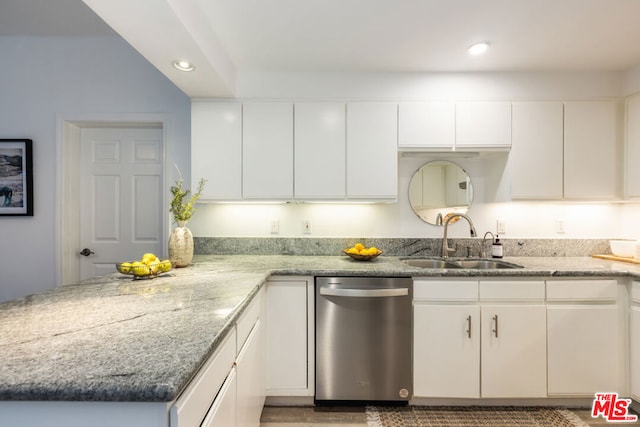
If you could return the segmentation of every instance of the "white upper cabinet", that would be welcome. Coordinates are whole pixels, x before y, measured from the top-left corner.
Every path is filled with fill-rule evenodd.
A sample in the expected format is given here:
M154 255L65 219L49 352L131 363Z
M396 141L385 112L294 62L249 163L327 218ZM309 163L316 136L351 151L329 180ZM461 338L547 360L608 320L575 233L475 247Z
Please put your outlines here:
M416 102L414 103L400 103L398 107L398 146L405 149L418 148L434 148L453 149L455 142L455 103L449 102Z
M640 169L638 166L640 163L640 94L629 98L626 105L626 150L625 157L626 163L625 167L626 173L625 197L630 198L640 197Z
M564 198L569 199L595 199L600 200L615 199L618 195L618 184L619 180L617 162L619 141L617 104L612 101L594 101L592 102L566 102L564 108L565 121L564 134Z
M243 168L243 198L248 199L261 199L265 200L280 199L288 200L293 198L293 104L284 102L251 102L243 104L242 164Z
M295 199L343 199L346 195L346 141L345 137L346 115L346 104L337 102L304 102L295 104L295 119L294 123L295 141L294 169Z
M509 161L511 173L511 198L516 199L561 199L563 195L563 102L518 102L512 104L512 146L509 155Z
M198 181L203 178L207 181L202 196L202 200L240 200L242 196L241 192L242 172L242 105L238 103L225 102L193 101L191 107L192 134L191 138L191 165L192 189L197 188Z
M511 102L418 102L416 103L400 103L398 117L398 145L401 150L459 150L495 148L508 149L511 145Z
M456 148L473 147L498 148L507 148L511 146L511 103L507 102L467 102L456 104Z
M397 105L392 103L348 103L347 108L347 138L346 171L347 199L375 199L396 200L398 190L397 127Z

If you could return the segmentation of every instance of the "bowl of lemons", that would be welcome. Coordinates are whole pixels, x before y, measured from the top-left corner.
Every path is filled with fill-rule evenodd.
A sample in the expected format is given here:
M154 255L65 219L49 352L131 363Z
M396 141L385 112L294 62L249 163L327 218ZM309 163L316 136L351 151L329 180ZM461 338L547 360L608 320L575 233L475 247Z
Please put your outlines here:
M134 279L138 279L153 278L172 269L172 263L168 260L160 260L154 253L145 253L140 260L124 262L116 264L116 268L120 273L134 276Z
M360 261L366 261L371 260L383 253L383 251L373 246L368 248L360 243L356 243L354 246L343 250L345 254L354 259Z

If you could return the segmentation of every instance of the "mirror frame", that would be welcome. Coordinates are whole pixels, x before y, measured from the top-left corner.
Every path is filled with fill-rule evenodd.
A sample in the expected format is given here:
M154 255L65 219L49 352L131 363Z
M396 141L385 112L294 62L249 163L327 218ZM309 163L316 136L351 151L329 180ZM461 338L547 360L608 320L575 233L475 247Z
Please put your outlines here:
M448 215L455 213L459 213L466 214L472 205L474 196L473 184L467 171L456 163L446 160L433 160L423 164L413 173L409 182L408 191L408 198L412 211L423 221L429 224L441 227L446 220ZM462 173L466 176L464 180L457 180L453 186L447 187L446 177L442 176L442 188L435 190L444 198L458 190L465 190L465 203L457 204L446 204L444 199L441 206L436 205L427 208L421 207L412 199L412 195L415 190L411 189L416 185L413 180L419 177L420 181L421 194L423 197L425 193L422 185L425 179L422 175L428 166L452 166L456 168L456 173Z

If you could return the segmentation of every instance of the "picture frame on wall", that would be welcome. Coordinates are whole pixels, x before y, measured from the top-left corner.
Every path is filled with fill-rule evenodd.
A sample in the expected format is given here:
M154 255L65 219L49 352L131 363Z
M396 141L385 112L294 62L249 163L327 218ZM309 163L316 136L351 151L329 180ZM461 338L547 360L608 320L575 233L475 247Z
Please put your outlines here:
M0 139L0 216L33 216L33 174L32 151L32 139Z

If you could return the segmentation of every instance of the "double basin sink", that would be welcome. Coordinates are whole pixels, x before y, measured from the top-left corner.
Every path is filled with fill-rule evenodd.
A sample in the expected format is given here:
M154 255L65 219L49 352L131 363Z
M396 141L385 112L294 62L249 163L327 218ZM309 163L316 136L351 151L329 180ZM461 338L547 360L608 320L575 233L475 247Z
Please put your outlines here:
M480 270L503 269L512 269L523 268L523 266L500 260L493 259L477 258L451 259L452 258L405 258L400 260L409 266L428 269L469 269Z

